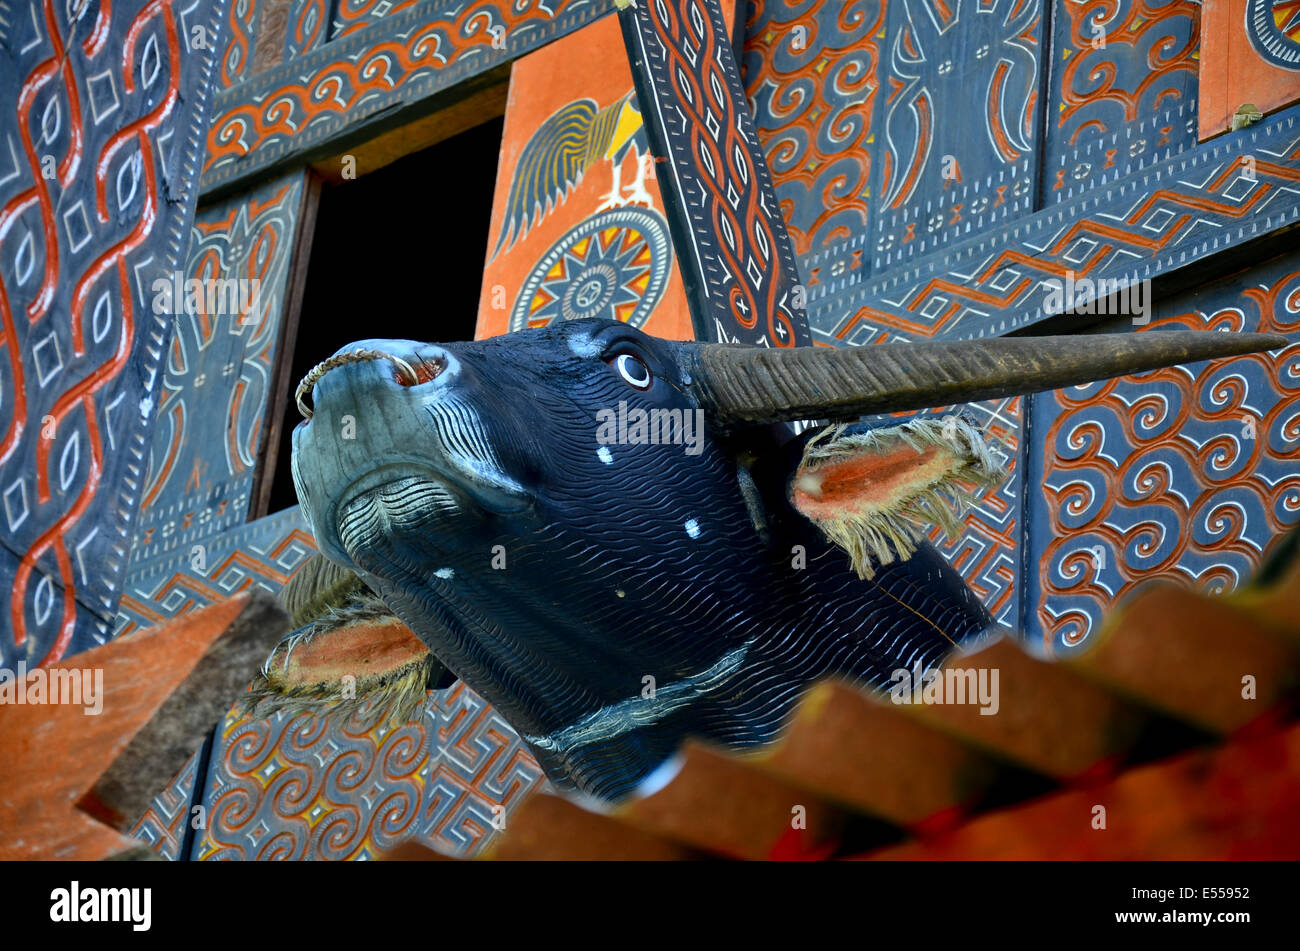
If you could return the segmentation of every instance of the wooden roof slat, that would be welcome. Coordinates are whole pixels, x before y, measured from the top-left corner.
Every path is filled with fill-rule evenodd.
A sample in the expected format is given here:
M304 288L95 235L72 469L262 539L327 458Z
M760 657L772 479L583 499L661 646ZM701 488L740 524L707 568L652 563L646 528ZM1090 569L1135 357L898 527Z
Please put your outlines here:
M1145 716L1141 710L1060 664L1031 657L1013 638L1003 637L974 652L949 656L940 669L981 668L998 671L997 712L986 716L977 703L903 704L898 707L923 723L948 732L962 740L1052 778L1064 781L1089 774L1119 759L1137 739Z
M1300 640L1291 640L1264 628L1253 614L1223 598L1208 597L1174 585L1149 586L1109 617L1089 651L1069 661L1069 666L1109 687L1115 693L1135 698L1180 719L1220 735L1233 732L1275 707L1295 684L1300 667ZM1247 689L1246 678L1253 678L1253 698ZM1290 604L1300 601L1292 594Z
M508 819L506 828L494 838L481 857L491 860L627 860L656 861L689 859L697 854L683 844L645 831L611 817L587 810L569 800L548 792L540 791L528 797Z
M907 828L973 803L993 782L1000 767L993 759L954 737L921 722L906 713L847 684L826 682L813 686L801 702L781 740L771 748L745 758L758 767L879 818Z
M688 742L679 755L680 770L664 787L646 796L635 796L617 806L611 814L642 829L721 856L742 859L792 858L807 857L833 849L842 830L845 812L809 789L771 775L741 760L698 743ZM802 807L804 828L795 828L796 807Z
M266 656L288 629L288 618L268 593L254 592L183 615L160 626L130 634L63 660L49 670L102 670L102 712L88 716L80 704L0 705L0 762L5 764L5 781L0 787L0 859L63 859L96 860L133 854L141 844L123 835L146 808L151 798L179 771L247 685Z
M1300 724L1282 730L1241 737L1220 747L1186 753L1169 760L1132 769L1099 786L1062 791L1033 802L981 816L950 832L874 851L863 858L891 860L1047 860L1051 859L1102 860L1294 859L1300 852L1300 825L1294 820L1300 809ZM1105 828L1095 828L1098 806L1104 807Z
M376 857L376 861L456 861L456 857L441 852L421 842L412 839L398 844L389 850L381 851Z

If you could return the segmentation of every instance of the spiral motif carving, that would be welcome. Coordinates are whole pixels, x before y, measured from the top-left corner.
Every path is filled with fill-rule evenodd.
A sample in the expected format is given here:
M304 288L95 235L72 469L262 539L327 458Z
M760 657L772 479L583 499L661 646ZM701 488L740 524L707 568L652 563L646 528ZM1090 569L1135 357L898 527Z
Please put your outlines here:
M1107 608L1145 580L1179 578L1210 591L1228 591L1250 577L1271 539L1300 522L1300 347L1298 343L1278 353L1257 354L1062 390L1035 399L1035 420L1045 433L1041 447L1046 525L1038 548L1037 622L1045 645L1067 650L1083 645ZM1183 309L1184 298L1175 300L1144 330L1165 328L1275 331L1300 341L1300 320L1295 307L1300 280L1294 255L1251 277L1260 284L1238 291L1227 280L1196 294L1220 305L1208 310Z
M230 715L223 724L214 751L207 795L209 826L197 852L202 859L314 859L337 860L367 858L414 837L448 853L473 854L491 837L498 813L506 815L541 778L541 771L514 731L472 691L460 684L432 694L420 719L395 727L363 712L347 719L281 714L264 719Z

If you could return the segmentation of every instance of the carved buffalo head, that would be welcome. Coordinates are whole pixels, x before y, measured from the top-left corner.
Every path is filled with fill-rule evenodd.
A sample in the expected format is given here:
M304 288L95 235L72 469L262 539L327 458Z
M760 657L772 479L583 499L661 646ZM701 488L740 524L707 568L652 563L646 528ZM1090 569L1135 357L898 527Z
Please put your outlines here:
M834 422L1041 390L1178 363L1283 346L1285 340L1260 335L1174 332L783 351L658 340L615 321L584 320L468 343L366 340L346 348L309 374L298 394L308 419L293 434L295 486L323 555L356 572L431 649L441 663L493 703L527 740L554 782L608 798L622 795L665 759L687 733L738 747L772 740L793 701L812 679L831 674L881 686L897 668L928 667L990 627L987 613L946 562L898 519L944 521L932 495L955 480L990 480L997 466L964 423L811 431L794 438L777 424L812 418Z

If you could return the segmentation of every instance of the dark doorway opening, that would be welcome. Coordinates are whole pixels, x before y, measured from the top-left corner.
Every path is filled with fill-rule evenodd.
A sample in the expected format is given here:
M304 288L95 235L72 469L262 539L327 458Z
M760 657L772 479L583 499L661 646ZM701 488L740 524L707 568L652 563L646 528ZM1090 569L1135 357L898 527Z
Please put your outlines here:
M292 398L298 382L312 367L352 341L375 337L432 341L455 341L473 339L486 251L503 120L498 117L367 175L322 188L296 336L293 342L286 408L277 449L268 512L276 512L297 504L290 468L292 431L301 418Z

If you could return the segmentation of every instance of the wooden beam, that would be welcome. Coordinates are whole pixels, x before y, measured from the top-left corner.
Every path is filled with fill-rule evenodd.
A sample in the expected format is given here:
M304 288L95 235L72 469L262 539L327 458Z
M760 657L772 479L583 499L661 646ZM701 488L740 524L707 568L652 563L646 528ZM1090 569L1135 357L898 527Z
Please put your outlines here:
M289 404L289 393L298 381L291 379L294 355L319 205L321 182L310 170L303 170L305 181L287 282L284 308L281 318L270 390L258 452L258 463L250 493L248 521L253 521L268 515L284 421Z
M811 344L802 286L795 267L794 253L740 79L727 19L718 0L671 0L625 7L618 12L638 99L697 339L783 348ZM719 161L707 157L709 153L724 157Z
M355 160L355 172L358 177L375 171L414 153L430 147L486 122L504 115L509 91L509 68L492 72L489 82L465 98L433 113L381 134L348 150L313 163L312 168L327 184L343 183L343 158L345 154Z
M1185 754L1174 759L1130 771L1103 785L1060 792L1044 799L983 816L953 831L872 852L862 857L887 860L1134 860L1293 860L1300 852L1300 824L1294 820L1300 805L1300 725L1241 738L1221 748Z
M823 343L857 343L852 332L861 323L887 327L893 337L971 339L1036 329L1060 316L1045 309L1046 281L1066 278L1128 282L1157 281L1162 295L1204 280L1208 270L1252 245L1256 261L1262 258L1260 249L1300 225L1300 106L1258 124L1214 140L943 249L869 274L869 268L852 266L873 237L863 231L799 258L800 271L809 280L808 315L814 337ZM1245 178L1249 158L1254 158L1254 180Z
M613 8L611 0L577 3L561 0L548 7L484 9L487 21L464 34L456 22L464 9L441 0L425 0L265 71L217 95L213 108L208 153L201 180L204 201L216 199L276 170L314 162L464 98L516 58L608 14ZM390 50L385 69L372 74L360 68L374 49ZM316 101L322 87L335 94L326 108Z
M5 781L0 788L0 859L101 859L131 856L141 844L122 835L182 767L250 681L265 657L288 629L288 619L270 594L257 592L186 614L164 625L122 637L40 671L46 681L50 671L78 671L103 689L96 698L83 693L79 703L0 704L0 762L5 763Z

